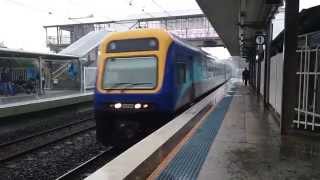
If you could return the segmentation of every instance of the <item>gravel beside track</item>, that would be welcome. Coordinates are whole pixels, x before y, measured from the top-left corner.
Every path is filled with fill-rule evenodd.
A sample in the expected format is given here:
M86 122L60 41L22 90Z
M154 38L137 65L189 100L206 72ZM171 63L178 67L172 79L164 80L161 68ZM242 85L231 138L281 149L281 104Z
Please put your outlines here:
M103 145L96 141L95 134L95 130L90 130L85 133L79 134L66 139L62 141L57 142L27 154L18 157L11 160L0 165L0 179L34 179L54 179L58 177L100 153L107 150Z
M52 127L62 126L73 121L77 121L89 118L93 118L93 113L92 104L88 103L84 103L86 104L81 104L72 106L68 106L39 112L26 114L17 116L4 118L0 119L0 140L1 144L18 139L22 137L28 136L35 133L54 128Z
M77 134L90 129L94 129L95 127L95 123L92 118L88 120L84 120L79 122L69 124L58 128L54 128L48 131L41 132L35 135L32 135L15 141L2 144L0 144L0 162L2 162L20 155L24 154L42 147L54 142L64 139L75 134Z

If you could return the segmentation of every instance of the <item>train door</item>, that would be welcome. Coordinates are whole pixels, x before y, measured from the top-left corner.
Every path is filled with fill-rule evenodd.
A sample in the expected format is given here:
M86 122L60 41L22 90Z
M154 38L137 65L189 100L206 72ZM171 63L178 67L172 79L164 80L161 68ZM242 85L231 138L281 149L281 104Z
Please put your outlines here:
M190 98L192 102L196 97L196 93L195 80L195 73L194 64L194 60L192 56L189 56L188 58L189 64L188 62L189 66L189 75L191 83L191 87Z
M192 57L184 54L177 54L175 61L175 81L177 92L177 103L176 107L181 107L192 102L194 98L195 94L194 88L193 77Z

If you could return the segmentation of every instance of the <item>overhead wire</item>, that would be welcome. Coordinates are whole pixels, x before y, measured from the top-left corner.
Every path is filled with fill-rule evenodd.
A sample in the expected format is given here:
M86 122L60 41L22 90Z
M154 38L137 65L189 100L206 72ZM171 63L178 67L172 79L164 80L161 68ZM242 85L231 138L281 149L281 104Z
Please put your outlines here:
M4 0L8 2L24 8L27 9L34 10L39 12L44 13L51 15L53 14L53 11L49 9L46 9L35 7L31 5L26 4L19 1L13 0Z
M146 14L152 18L155 17L153 15L145 10L145 6L141 7L140 8L138 7L142 12ZM127 1L129 4L128 3L129 7L133 7L137 5L134 5L133 1L135 0L129 0Z
M145 12L145 7L142 7L141 11L145 13L151 17L152 19L154 16L152 14L146 11Z
M81 23L81 21L73 19L71 19L65 16L65 14L56 13L58 12L53 10L43 8L35 7L32 5L24 3L20 1L14 0L4 0L6 1L13 4L26 9L33 10L31 11L36 11L40 13L46 13L47 15L54 16L60 16L60 17L68 19L76 23ZM70 5L69 3L67 11L69 11L69 7Z
M171 14L164 8L158 3L154 0L151 0L157 7L163 10L163 12L164 12L169 16L171 16Z
M73 6L77 6L80 7L79 5L74 3L70 0L68 0L67 7L65 10L66 11L65 14L58 13L52 10L43 8L35 7L32 5L26 4L22 2L15 0L4 0L6 1L13 4L23 8L28 9L35 11L42 12L40 13L45 13L49 15L61 15L62 17L75 22L77 23L81 23L81 19L93 18L94 16L94 14L89 14L88 16L78 17L70 17L70 15L69 13L71 8L69 7Z
M96 16L95 14L91 13L90 15L81 17L70 17L67 19L75 21L78 20L90 18L98 18L98 17L107 19L107 21L114 21L114 24L119 24L117 25L123 26L127 28L129 28L129 26L125 24L121 23L117 23L114 19L110 17L105 15L101 16ZM70 4L80 7L82 7L79 4L72 2L72 0L69 0Z
M162 6L157 2L155 0L151 0L152 3L160 9L166 14L168 15L166 16L171 16L171 14ZM150 13L145 11L145 7L143 7L142 6L141 11L152 17L155 17ZM129 6L134 6L133 1L135 0L129 0Z

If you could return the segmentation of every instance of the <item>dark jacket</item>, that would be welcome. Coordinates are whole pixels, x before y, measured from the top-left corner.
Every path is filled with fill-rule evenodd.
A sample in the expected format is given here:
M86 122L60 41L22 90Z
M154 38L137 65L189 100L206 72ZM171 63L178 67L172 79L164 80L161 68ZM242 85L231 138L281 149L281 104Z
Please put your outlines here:
M248 80L250 76L250 74L249 70L244 70L242 73L242 75L243 79Z
M2 72L1 75L1 82L9 82L9 73Z

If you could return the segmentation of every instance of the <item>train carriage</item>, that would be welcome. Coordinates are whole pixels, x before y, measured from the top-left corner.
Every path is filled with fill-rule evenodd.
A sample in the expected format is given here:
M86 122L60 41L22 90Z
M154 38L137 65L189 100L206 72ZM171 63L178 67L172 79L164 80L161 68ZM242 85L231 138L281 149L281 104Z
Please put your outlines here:
M139 116L142 117L159 117L170 116L180 109L226 81L230 77L229 68L226 64L219 62L202 51L185 43L173 35L161 29L140 29L124 32L117 32L110 35L104 39L100 46L99 53L98 71L94 105L95 109L95 116L97 123L97 136L101 141L105 142L113 128L113 127L118 116L127 117ZM152 118L147 121L157 121L157 118Z

